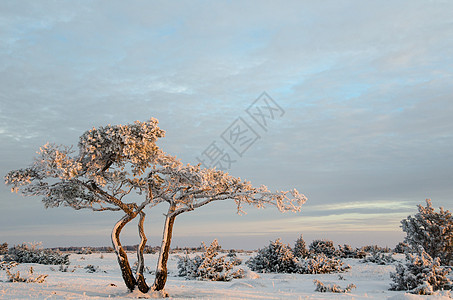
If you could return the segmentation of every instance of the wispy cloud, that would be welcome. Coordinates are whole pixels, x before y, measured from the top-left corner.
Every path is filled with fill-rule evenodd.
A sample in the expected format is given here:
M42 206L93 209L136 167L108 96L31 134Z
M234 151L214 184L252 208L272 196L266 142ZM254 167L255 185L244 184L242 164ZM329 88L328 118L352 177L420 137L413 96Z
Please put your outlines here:
M398 231L398 219L414 211L416 205L428 197L433 198L434 205L448 207L453 190L449 179L453 177L453 132L451 96L453 92L453 25L450 12L453 5L447 1L393 1L388 3L356 1L290 1L285 3L256 1L242 2L217 1L208 3L199 1L128 4L112 0L107 7L102 1L82 1L76 7L53 1L1 1L0 8L0 133L2 153L8 154L0 160L2 172L27 165L38 147L48 141L76 145L79 134L95 126L158 118L168 135L161 143L165 150L190 163L239 116L261 92L267 91L287 112L259 141L230 169L231 173L251 180L255 184L264 183L274 189L298 188L310 198L302 215L310 221L307 228L347 229L360 224L364 231L371 230L370 219L387 231L392 226ZM250 228L261 229L252 222L262 225L263 232L292 230L289 225L299 219L285 216L284 221L277 212L265 212L269 219L261 223L260 216L250 216ZM4 187L0 187L1 203L18 200ZM245 230L230 218L224 220L237 233ZM1 209L0 214L14 215L19 213L18 208ZM218 217L225 212L211 208L208 213ZM37 214L37 204L33 210L22 210L26 216ZM206 224L192 220L195 232ZM10 224L2 224L2 230L10 230ZM20 199L29 203L38 199Z

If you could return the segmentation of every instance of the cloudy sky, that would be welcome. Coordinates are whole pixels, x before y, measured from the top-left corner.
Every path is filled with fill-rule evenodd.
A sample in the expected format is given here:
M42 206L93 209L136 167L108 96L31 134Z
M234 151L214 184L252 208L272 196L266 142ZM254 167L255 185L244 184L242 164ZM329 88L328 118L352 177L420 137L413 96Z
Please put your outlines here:
M416 205L431 197L435 206L452 210L453 178L453 3L448 1L145 1L88 1L74 2L58 1L0 1L0 169L2 177L10 170L28 166L39 147L47 142L76 145L81 134L92 127L158 118L167 136L158 143L166 151L193 165L213 142L234 160L229 170L231 174L277 190L296 188L310 199L299 214L282 214L271 208L263 210L247 209L248 215L238 216L232 203L214 204L179 217L175 226L174 246L197 245L217 237L223 247L258 248L278 237L291 244L302 233L307 241L317 238L333 239L336 244L348 243L356 246L376 244L393 246L404 237L398 221L416 212ZM0 242L16 243L42 241L45 246L80 245L110 245L109 233L119 215L109 212L99 213L62 208L45 210L39 198L25 198L12 193L3 184L0 188ZM222 135L239 117L260 137L240 156L222 139ZM267 93L281 109L267 124L265 131L246 111L263 92ZM148 212L147 231L150 245L158 245L162 227L164 206ZM136 226L124 231L124 242L137 244Z

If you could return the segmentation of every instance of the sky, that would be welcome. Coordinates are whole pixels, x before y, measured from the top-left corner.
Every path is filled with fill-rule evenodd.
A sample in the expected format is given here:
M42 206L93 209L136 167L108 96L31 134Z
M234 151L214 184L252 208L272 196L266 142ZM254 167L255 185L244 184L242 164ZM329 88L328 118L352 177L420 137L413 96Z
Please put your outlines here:
M302 233L307 243L315 239L331 239L336 244L394 246L404 238L399 221L417 212L417 205L431 197L434 206L452 210L453 179L453 3L449 1L144 1L63 1L0 1L0 172L2 177L10 170L23 168L31 164L38 148L48 142L76 146L80 135L91 128L111 124L124 124L156 118L167 136L157 143L166 152L177 156L185 163L198 164L213 144L230 158L228 173L251 181L256 186L263 184L274 190L297 189L309 198L299 213L281 213L271 207L261 210L246 207L246 215L237 216L234 203L215 203L178 217L175 224L173 246L198 246L202 241L209 243L216 237L224 248L259 249L278 237L291 245ZM0 188L0 243L42 242L44 247L67 246L108 246L112 227L121 216L113 212L76 211L69 208L45 209L39 198L14 195L4 183ZM159 245L165 208L163 204L147 211L146 231L150 245ZM228 142L228 131L240 122L255 138L240 149ZM123 231L123 244L137 244L138 240L136 225L132 224Z

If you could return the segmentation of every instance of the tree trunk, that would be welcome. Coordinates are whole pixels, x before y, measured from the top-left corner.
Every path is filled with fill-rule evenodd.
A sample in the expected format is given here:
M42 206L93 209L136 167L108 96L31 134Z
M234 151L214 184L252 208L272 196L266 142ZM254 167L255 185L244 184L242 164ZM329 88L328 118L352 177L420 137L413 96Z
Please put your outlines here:
M111 237L113 246L115 251L122 274L123 279L127 287L131 291L133 291L137 283L133 275L130 265L128 261L127 255L122 246L119 239L119 236L123 227L135 217L128 215L126 215L118 221L113 228Z
M145 218L145 214L144 212L140 212L140 218L138 226L138 229L141 240L139 246L138 244L137 253L137 268L136 275L137 285L138 287L141 292L146 293L149 291L149 287L146 283L145 279L143 275L144 267L144 259L143 254L147 239L144 230L143 226Z
M156 271L155 280L153 285L152 290L159 291L164 289L166 283L167 277L167 264L169 256L172 234L173 227L176 216L171 215L174 211L175 207L170 205L166 219L164 227L162 242Z

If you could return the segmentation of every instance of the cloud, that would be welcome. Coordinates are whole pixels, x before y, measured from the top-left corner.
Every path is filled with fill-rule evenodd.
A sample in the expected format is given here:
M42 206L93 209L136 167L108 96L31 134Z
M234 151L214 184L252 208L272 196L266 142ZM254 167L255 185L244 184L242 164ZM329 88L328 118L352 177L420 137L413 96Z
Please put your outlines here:
M453 92L453 74L451 3L439 1L412 1L409 7L405 1L386 3L367 1L288 2L283 6L277 2L169 2L126 5L122 2L82 1L75 7L62 2L4 1L0 4L0 130L2 157L0 161L2 172L27 165L38 147L48 141L60 144L76 144L79 135L94 126L131 122L156 117L168 135L159 144L186 162L196 163L196 157L238 117L247 117L245 110L264 90L285 110L285 115L274 122L267 132L259 131L261 138L232 166L231 173L277 189L298 188L309 196L306 212L312 214L313 227L323 226L323 217L336 216L337 228L367 223L348 214L357 213L368 219L389 220L389 224L397 224L400 216L411 212L424 198L432 197L435 205L448 207L452 190L448 179L453 177L453 160L451 154L453 132L451 96ZM5 187L1 187L2 203L17 200ZM281 217L277 212L268 212L269 231ZM39 205L33 205L33 210L23 210L26 216L37 213ZM1 212L12 216L18 212L13 206ZM222 214L221 210L207 209L214 219ZM251 216L251 220L260 224L258 216ZM231 225L232 219L228 217L224 221ZM332 218L328 226L335 227Z

